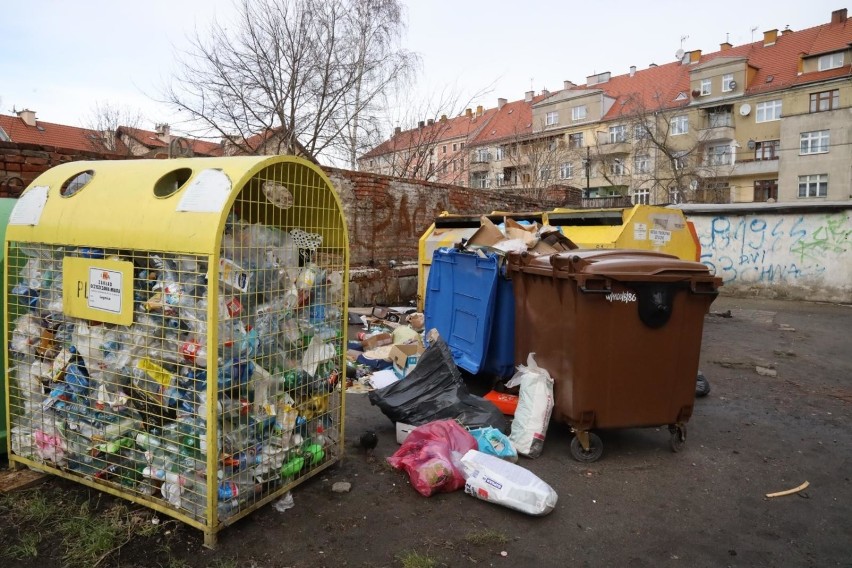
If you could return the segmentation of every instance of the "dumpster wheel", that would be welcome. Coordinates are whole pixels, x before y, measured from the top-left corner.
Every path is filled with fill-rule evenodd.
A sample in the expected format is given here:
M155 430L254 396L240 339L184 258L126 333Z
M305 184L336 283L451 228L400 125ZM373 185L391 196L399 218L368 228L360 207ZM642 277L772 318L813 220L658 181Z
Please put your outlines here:
M681 451L685 446L687 430L685 424L678 424L676 425L670 425L669 430L671 435L670 442L672 451L676 453Z
M601 439L594 433L586 431L577 431L575 437L571 439L570 450L571 454L574 459L580 462L584 462L588 463L597 461L601 457L603 450L603 445ZM588 448L584 448L580 438L586 437Z

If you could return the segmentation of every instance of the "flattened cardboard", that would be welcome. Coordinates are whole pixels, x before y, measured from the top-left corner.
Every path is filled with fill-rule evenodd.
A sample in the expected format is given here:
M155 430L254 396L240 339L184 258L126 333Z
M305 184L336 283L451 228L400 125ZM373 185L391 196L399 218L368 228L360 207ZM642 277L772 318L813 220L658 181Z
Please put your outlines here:
M393 345L390 352L390 358L392 362L394 371L398 377L403 378L413 370L422 354L425 350L421 345L414 344L402 345Z
M506 238L499 228L485 216L481 216L481 226L471 237L467 242L467 246L492 246Z

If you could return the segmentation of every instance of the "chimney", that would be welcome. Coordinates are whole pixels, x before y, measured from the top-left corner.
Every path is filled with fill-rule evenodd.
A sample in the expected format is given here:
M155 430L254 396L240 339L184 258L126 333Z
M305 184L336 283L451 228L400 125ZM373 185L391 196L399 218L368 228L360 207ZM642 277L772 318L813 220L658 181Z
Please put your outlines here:
M157 124L155 127L157 137L164 142L169 143L170 141L170 126L166 122L161 124Z
M635 74L637 69L635 65L631 65L629 69L629 75L630 77L634 77Z
M847 20L847 8L837 10L833 11L831 15L831 24L845 23Z
M469 118L472 117L472 111L470 108L466 108L465 111L465 116Z
M432 126L434 123L434 119L430 119L432 118L428 119L427 120L427 126Z
M525 94L525 102L531 102L533 99L534 95L534 91L526 91Z
M794 32L789 27L789 25L787 25L784 30L781 31L781 35L784 36Z
M550 94L549 90L545 88L543 88L541 94L544 96L549 96Z
M28 126L32 126L33 127L37 125L36 118L36 112L28 109L24 109L17 112L18 117Z
M418 128L424 128L425 124L425 122L423 121L419 121L418 124Z
M507 99L505 98L498 98L497 100L497 104L498 110L503 108L502 107L507 103Z
M447 116L446 114L442 114L440 118L440 122L446 122L447 120Z
M699 63L702 52L701 50L694 50L689 53L689 58L690 64Z
M732 44L726 41L720 44L720 51L725 51L732 48Z
M401 134L401 128L400 126L396 126L394 129L394 136Z
M773 29L764 32L764 43L763 41L764 48L775 44L777 37L778 33L778 29Z
M576 84L569 80L564 80L563 85L564 89L567 90L576 87Z
M659 66L653 62L649 64L649 68L655 68Z
M476 108L476 117L478 117L482 116L483 112L483 107L482 105L478 105Z

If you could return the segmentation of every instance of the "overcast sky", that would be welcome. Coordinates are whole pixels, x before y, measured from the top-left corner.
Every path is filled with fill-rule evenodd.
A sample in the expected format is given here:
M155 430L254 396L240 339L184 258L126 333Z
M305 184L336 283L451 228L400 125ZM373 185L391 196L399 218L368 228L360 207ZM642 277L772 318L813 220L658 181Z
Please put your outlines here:
M839 0L778 0L774 2L651 0L601 0L583 3L560 0L488 0L404 0L408 8L408 27L403 46L422 55L423 67L415 90L422 98L446 89L457 93L464 101L487 88L490 92L471 103L494 107L497 97L519 100L527 90L559 89L565 79L584 84L587 75L610 70L615 75L626 73L631 64L643 69L651 63L669 63L678 49L716 51L727 38L734 46L761 39L763 30L790 28L796 30L829 22L831 11L844 7ZM203 30L214 16L225 20L232 11L231 0L147 0L143 3L112 0L4 0L0 9L0 110L4 115L25 107L36 111L39 120L86 126L96 100L141 109L149 125L166 120L178 129L182 117L153 101L172 69L174 50L186 47L186 37L196 26Z

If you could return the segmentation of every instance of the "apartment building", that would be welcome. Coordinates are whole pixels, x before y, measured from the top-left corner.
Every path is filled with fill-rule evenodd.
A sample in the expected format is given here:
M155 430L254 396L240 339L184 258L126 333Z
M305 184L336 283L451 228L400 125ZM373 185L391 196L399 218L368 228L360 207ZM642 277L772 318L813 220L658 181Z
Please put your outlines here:
M358 160L362 170L406 177L411 171L391 167L416 150L429 152L442 147L448 139L461 150L451 157L462 169L442 182L531 193L556 184L582 189L587 197L627 195L635 203L852 200L852 24L847 19L847 9L833 11L829 23L802 30L766 30L761 41L738 46L725 42L714 53L678 50L673 61L613 76L609 71L588 76L581 86L566 80L560 91L527 92L521 101L498 100L497 106L444 121L459 126L430 131L428 148L411 142L425 138L422 130L438 123L402 131Z

